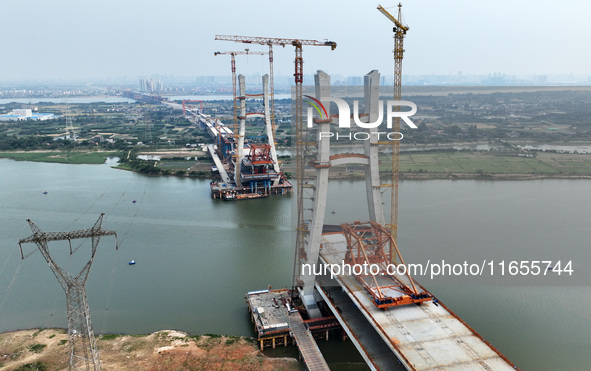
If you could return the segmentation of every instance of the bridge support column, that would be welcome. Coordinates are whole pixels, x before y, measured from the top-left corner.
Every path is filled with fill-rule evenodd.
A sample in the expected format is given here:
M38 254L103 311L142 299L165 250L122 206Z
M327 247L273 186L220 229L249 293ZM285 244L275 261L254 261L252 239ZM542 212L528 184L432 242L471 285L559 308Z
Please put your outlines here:
M269 77L266 73L262 78L263 82L263 96L266 134L268 139L268 143L271 147L270 154L272 159L274 163L272 168L278 173L280 172L278 161L276 149L275 144L275 139L273 134L274 130L273 129L271 117L269 98ZM279 185L279 178L277 178L273 181L273 185L275 186Z
M242 75L238 75L240 94L239 98L240 102L240 115L239 117L240 121L238 137L238 141L236 157L235 170L235 178L234 180L237 187L242 187L241 176L241 167L242 161L244 157L244 143L246 118L245 91L245 77Z
M366 165L365 170L366 189L369 212L369 218L381 225L385 225L385 221L382 201L381 186L379 171L379 160L377 127L368 129L370 137L364 144L364 153L369 159L369 165ZM375 122L379 117L379 103L380 74L377 70L373 70L364 76L364 110L367 115L367 122Z
M313 206L314 213L309 228L309 232L306 242L306 249L307 263L314 265L318 264L319 253L325 214L328 186L329 166L318 166L316 169L316 177ZM316 98L322 102L324 101L328 116L326 120L314 120L319 132L325 132L330 131L330 102L326 100L330 95L330 76L322 71L318 71L315 77ZM312 274L301 276L303 283L303 290L301 297L310 318L319 318L321 314L316 302L314 295L315 276ZM318 164L330 164L330 140L326 138L318 141Z
M330 137L319 136L317 142L317 152L313 200L313 214L307 229L307 233L304 244L305 248L305 263L312 265L317 265L318 261L326 208L330 167L332 163L330 153ZM369 133L370 138L364 142L365 167L366 193L368 204L370 220L374 221L381 225L385 225L385 220L381 194L381 185L379 173L378 141L377 128L364 129ZM380 106L379 95L379 86L380 74L376 69L366 75L364 81L364 111L368 115L362 120L367 123L373 123L380 120L380 111L383 119L383 110ZM315 91L316 99L322 103L327 112L325 118L320 117L313 120L316 132L323 133L330 132L330 96L331 92L329 75L319 70L315 76ZM314 294L314 285L316 277L312 274L304 275L300 274L301 289L300 297L308 312L309 318L317 318L321 315ZM339 159L339 164L359 164L359 158L346 160ZM302 142L297 145L304 145Z

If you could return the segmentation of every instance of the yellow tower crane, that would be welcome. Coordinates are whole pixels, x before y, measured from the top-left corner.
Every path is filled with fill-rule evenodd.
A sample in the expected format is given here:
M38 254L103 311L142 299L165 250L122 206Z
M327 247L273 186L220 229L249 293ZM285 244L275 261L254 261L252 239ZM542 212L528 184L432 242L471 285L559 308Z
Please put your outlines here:
M404 38L409 28L409 27L402 24L401 3L398 3L398 20L379 4L377 9L396 25L393 29L394 35L394 100L401 100L402 64L404 50L403 45ZM395 241L397 242L398 220L398 202L399 174L400 141L391 141L392 150L391 181L391 214L390 223L388 226ZM392 128L393 132L400 132L400 117L394 117ZM394 111L400 111L400 106L396 106Z

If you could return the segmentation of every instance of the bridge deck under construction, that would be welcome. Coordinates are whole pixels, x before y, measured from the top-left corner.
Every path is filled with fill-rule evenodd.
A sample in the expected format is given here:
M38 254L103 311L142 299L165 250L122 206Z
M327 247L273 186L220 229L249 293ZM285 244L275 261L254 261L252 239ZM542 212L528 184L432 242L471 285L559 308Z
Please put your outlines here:
M386 311L376 308L367 292L353 276L342 275L336 278L338 284L364 316L366 321L372 326L383 341L404 367L409 370L513 370L517 368L490 344L452 312L441 303L426 302L421 305L408 305L392 308ZM347 248L345 237L341 233L323 234L320 260L326 264L342 264ZM363 355L371 351L362 347L358 342L353 341ZM367 362L371 369L381 369L376 362ZM378 276L378 283L385 284L385 279ZM338 311L334 315L340 317Z
M231 180L226 171L222 162L219 158L216 152L215 147L213 144L208 144L207 147L211 157L213 160L217 168L223 183L230 185L231 181Z

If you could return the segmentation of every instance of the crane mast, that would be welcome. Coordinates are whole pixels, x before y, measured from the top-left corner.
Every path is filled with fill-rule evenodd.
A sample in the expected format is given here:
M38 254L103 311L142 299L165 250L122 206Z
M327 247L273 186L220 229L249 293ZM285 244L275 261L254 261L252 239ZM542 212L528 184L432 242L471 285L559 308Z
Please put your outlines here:
M337 44L335 42L329 41L322 42L315 40L292 39L286 38L253 37L247 36L224 35L216 35L215 40L231 41L252 44L268 45L269 49L270 79L270 84L271 122L274 138L276 127L275 122L274 99L274 84L273 51L273 45L279 45L284 47L287 45L295 45L297 50L297 44L302 45L326 46L330 46L332 51L335 49Z
M268 54L267 52L249 51L249 49L245 49L244 51L234 51L214 52L214 56L221 55L230 55L231 57L232 86L233 90L233 131L235 136L238 137L237 114L237 107L236 100L237 96L236 81L236 70L235 55L264 55Z
M297 184L297 226L296 251L303 251L305 240L305 236L308 230L304 220L303 200L304 170L305 165L304 156L304 135L302 114L303 98L302 92L303 74L303 46L329 46L333 51L336 47L337 43L333 41L323 41L300 39L280 38L258 37L226 35L216 35L215 40L240 42L249 44L272 45L280 45L284 47L287 45L291 45L295 47L295 122L294 122L296 133L295 137L296 143L296 162ZM272 58L272 52L269 57Z
M403 44L406 33L410 27L402 25L402 15L401 10L402 4L398 3L398 18L394 17L380 5L376 8L392 22L396 25L393 30L394 34L394 73L393 98L396 102L401 99L402 67L402 63L404 51ZM391 177L391 213L390 222L388 226L395 242L397 242L398 220L398 205L399 175L400 141L391 141L392 150ZM394 117L392 128L393 132L400 132L400 117ZM395 106L393 111L400 111L400 106Z

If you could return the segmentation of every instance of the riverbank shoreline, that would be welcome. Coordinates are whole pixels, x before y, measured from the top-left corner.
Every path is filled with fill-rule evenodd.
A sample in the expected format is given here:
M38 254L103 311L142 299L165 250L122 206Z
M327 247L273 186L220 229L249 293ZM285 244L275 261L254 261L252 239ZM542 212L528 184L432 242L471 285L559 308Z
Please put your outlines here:
M123 371L142 370L198 369L235 370L301 370L299 363L295 358L275 358L266 356L259 351L254 341L247 337L231 336L212 334L190 336L187 332L175 330L162 330L150 334L138 335L107 334L96 336L96 340L102 367L109 370ZM58 370L67 370L69 359L66 329L47 328L49 329L28 329L5 332L0 334L0 368L8 371L29 369Z
M521 157L501 152L457 151L446 151L436 152L426 150L403 154L401 158L400 171L400 180L439 180L443 179L458 180L528 180L551 179L591 179L591 154L538 153L535 157ZM108 158L125 155L119 151L51 151L33 150L35 151L8 151L0 152L0 157L21 161L73 164L104 164ZM209 171L210 163L191 164L187 162L179 165L171 170L156 168L149 173L138 171L122 164L115 168L153 176L173 176L212 180L215 176ZM143 155L167 158L204 156L203 152L199 150L182 148L139 152ZM328 177L334 180L361 180L365 178L362 169L335 167ZM292 164L286 163L283 168L289 178L293 178L294 170ZM384 170L383 175L388 178L390 171ZM383 166L389 169L388 163ZM192 171L186 171L190 167Z

